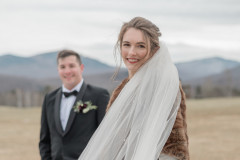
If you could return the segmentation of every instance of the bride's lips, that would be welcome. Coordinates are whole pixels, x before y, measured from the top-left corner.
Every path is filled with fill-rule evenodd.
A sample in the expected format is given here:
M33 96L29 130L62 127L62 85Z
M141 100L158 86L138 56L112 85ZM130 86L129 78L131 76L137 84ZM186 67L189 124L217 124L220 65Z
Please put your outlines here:
M132 64L137 63L139 60L135 58L127 58L127 61Z

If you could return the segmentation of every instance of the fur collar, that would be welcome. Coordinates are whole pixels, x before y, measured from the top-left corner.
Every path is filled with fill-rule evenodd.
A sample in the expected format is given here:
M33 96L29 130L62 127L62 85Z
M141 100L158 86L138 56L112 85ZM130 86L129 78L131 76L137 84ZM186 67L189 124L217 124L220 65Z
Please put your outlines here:
M186 117L186 110L185 95L180 82L180 86L179 87L181 92L182 98L181 102L173 128L169 137L164 147L163 148L162 152L166 154L174 157L178 159L179 160L189 160L188 140L187 130ZM122 82L113 92L108 104L106 111L110 108L112 104L119 94L123 88L127 83L130 80L127 78L122 81Z

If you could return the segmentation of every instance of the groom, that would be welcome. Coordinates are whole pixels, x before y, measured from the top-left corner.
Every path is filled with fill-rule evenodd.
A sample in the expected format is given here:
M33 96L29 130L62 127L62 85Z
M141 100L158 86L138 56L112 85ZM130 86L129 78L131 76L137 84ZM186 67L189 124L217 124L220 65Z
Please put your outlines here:
M85 83L82 77L84 66L81 61L79 54L70 50L63 50L58 53L57 61L58 63L58 72L63 85L56 90L46 95L42 107L40 139L39 146L41 158L43 160L76 160L80 155L86 146L89 140L100 123L104 116L109 97L107 90L89 85Z

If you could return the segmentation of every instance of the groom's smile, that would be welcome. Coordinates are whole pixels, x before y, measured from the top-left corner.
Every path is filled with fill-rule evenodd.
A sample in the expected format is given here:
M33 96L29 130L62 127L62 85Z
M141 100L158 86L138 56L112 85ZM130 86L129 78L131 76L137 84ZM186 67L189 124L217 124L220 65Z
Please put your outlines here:
M62 58L58 60L58 72L61 79L63 83L64 87L65 87L70 90L79 83L82 79L82 73L84 68L83 64L79 64L75 56L67 56L69 57Z

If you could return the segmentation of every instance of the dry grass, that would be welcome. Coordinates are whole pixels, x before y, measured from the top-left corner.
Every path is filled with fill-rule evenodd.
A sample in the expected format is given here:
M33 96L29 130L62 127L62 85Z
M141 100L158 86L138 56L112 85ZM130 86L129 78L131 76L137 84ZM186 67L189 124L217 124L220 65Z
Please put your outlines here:
M190 144L190 155L192 160L237 160L239 159L240 139L240 98L224 98L220 99L213 99L195 100L191 100L187 102L188 108L188 113L187 111L188 119L187 118L188 123Z
M22 108L22 109L10 107L0 107L0 159L3 160L36 160L40 159L39 153L38 151L38 147L40 120L40 107L30 108Z
M240 98L223 98L221 99L188 100L187 103L188 107L187 112L188 129L190 142L190 152L191 160L224 160L228 159L235 160L239 159L238 154L240 146L240 104ZM38 148L39 133L40 125L40 116L41 108L27 108L21 109L9 107L0 107L0 160L35 160L40 159Z

